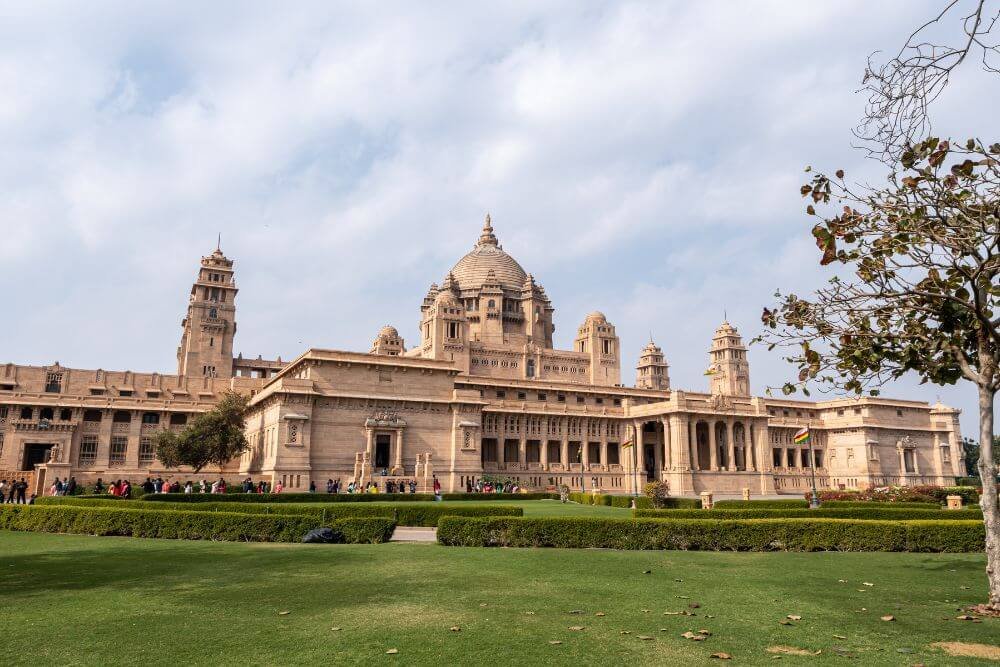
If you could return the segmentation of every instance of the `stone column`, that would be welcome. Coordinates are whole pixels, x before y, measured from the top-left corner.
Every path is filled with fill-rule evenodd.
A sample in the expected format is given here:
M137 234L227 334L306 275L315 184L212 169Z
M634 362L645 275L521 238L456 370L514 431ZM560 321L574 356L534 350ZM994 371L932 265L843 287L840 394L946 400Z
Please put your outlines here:
M568 427L562 430L561 437L561 448L560 459L564 471L569 471L569 442Z
M525 464L527 460L526 453L526 435L522 429L519 441L519 463Z
M373 456L374 434L372 427L367 427L366 430L366 450L365 450L368 455L369 461Z
M606 435L600 442L600 453L602 469L605 470L609 470L608 451L608 443ZM619 462L621 459L621 451L619 448Z
M639 473L645 473L644 448L644 436L643 423L639 422L635 427L636 435L635 441L636 453L636 467Z
M395 474L402 474L403 448L403 436L404 430L401 428L396 429L396 440L395 463L395 467L400 470Z
M719 462L718 462L715 421L713 420L708 423L709 448L710 450L710 469L714 471L719 471Z
M700 470L700 463L698 459L697 430L697 421L692 417L688 417L687 432L688 430L688 450L691 463L691 469L694 471Z
M727 444L728 455L727 468L730 471L734 471L737 469L735 457L734 427L732 419L727 419L726 422Z
M540 445L540 449L539 456L541 465L543 470L548 470L548 442L547 423L546 427L543 431L543 439L539 439Z
M672 440L676 436L672 432L668 416L662 416L661 420L663 435L663 439L662 470L669 470L673 468L672 445Z
M688 437L690 429L687 423L683 417L679 415L672 415L668 418L671 423L671 469L675 470L686 471L691 469L690 451Z

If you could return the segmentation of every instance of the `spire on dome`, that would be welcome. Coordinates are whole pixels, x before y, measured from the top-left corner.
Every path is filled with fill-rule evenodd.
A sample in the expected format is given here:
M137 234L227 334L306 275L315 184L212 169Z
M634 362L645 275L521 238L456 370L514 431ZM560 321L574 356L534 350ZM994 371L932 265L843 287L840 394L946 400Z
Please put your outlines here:
M498 238L494 235L491 220L491 216L487 213L481 236L479 237L478 246L488 245L497 246L498 244Z

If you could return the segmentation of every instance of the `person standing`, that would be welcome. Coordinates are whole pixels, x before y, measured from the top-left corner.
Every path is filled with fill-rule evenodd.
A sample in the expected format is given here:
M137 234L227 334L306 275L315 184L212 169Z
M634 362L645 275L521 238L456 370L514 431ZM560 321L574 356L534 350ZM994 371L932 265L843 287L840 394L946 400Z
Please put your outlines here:
M26 493L28 486L26 480L22 477L19 481L17 486L16 504L27 504L26 497Z
M77 483L75 479L75 476L71 476L68 481L64 490L64 495L71 496L75 494L77 486Z
M433 477L433 490L436 500L441 500L441 485L435 474Z

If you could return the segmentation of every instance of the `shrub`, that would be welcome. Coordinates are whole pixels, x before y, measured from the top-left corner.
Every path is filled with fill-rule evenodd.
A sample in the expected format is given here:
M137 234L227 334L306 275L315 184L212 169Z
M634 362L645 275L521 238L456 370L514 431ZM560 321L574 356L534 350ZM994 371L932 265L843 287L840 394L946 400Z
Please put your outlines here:
M913 509L889 507L884 506L873 508L829 508L823 507L815 509L801 508L778 509L774 508L694 510L636 510L633 514L638 518L683 519L703 518L724 519L806 518L816 518L907 521L912 520L982 520L983 516L981 511L977 509L954 511L944 511L937 507L930 509Z
M654 508L665 508L665 502L669 496L669 486L666 482L660 481L650 481L644 487L644 494L650 501Z
M983 550L985 534L982 522L962 521L852 521L828 519L680 520L646 519L626 520L591 518L473 518L444 517L439 524L437 541L446 546L485 546L752 551L884 551L963 552Z
M888 503L872 501L863 501L831 500L829 501L823 501L821 507L826 508L883 508L892 510L895 509L927 509L941 511L941 504L933 502L898 502Z
M397 525L407 526L434 527L441 516L523 516L523 508L506 505L487 505L469 504L456 507L430 503L397 506L366 503L295 504L287 503L245 503L229 502L175 503L160 501L153 503L139 501L129 502L124 505L133 509L220 512L233 512L245 514L297 515L308 516L325 523L329 520L351 517L383 517L393 519ZM123 507L123 501L100 498L83 498L50 497L37 500L35 504L52 505L100 507Z
M580 492L571 492L568 500L585 505L598 505L625 508L630 508L634 499L637 509L651 509L653 506L650 498L642 496L599 494ZM681 498L665 498L663 507L686 507L688 501L698 504L696 500Z
M360 493L351 494L301 493L259 494L253 493L201 494L150 494L142 499L149 501L199 503L210 502L271 503L333 503L390 502L403 501L408 502L435 501L434 495L422 493L414 494L380 493L376 494ZM487 494L475 493L449 493L441 495L443 500L456 501L482 501L558 499L558 494L546 493Z
M316 517L279 514L250 514L230 512L187 511L75 506L7 506L0 507L0 529L26 531L177 539L270 542L298 542L306 532L317 527ZM376 517L338 519L327 523L347 542L385 542L390 538L395 526L391 518Z
M766 508L779 509L808 508L809 506L808 501L803 499L761 499L757 500L720 500L714 503L714 507L721 509L762 509Z

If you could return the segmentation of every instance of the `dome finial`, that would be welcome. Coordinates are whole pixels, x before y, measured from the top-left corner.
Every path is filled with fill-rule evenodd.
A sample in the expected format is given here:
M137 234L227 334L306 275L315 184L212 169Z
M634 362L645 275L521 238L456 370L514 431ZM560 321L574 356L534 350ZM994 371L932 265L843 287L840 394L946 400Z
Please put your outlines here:
M494 234L491 222L491 217L489 213L486 213L485 222L478 243L479 246L486 245L498 246L498 242L497 238Z

